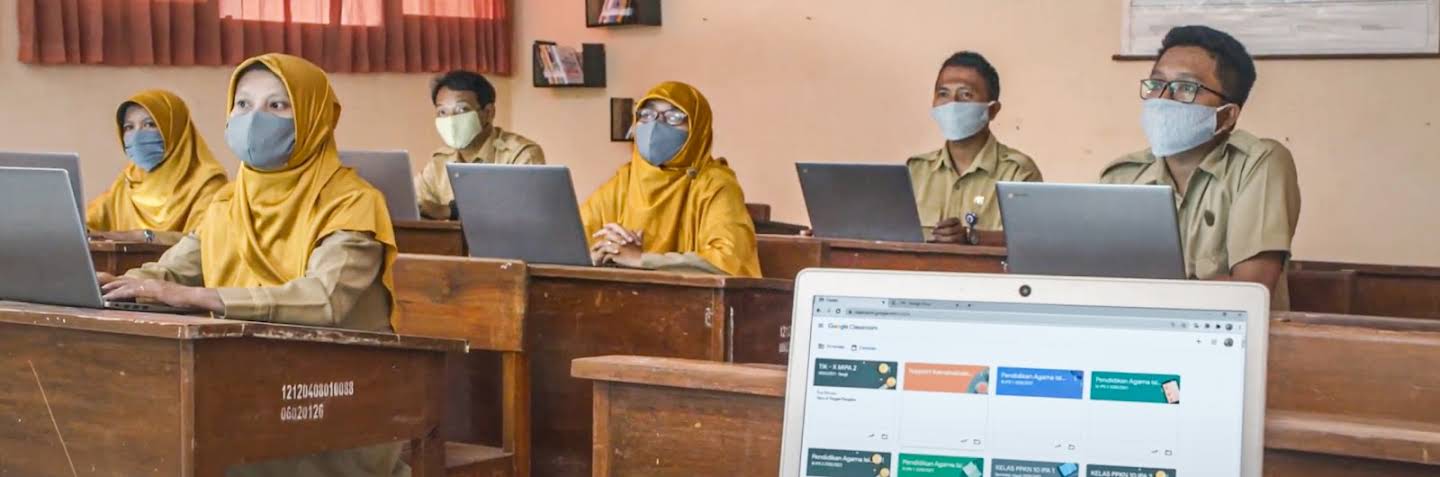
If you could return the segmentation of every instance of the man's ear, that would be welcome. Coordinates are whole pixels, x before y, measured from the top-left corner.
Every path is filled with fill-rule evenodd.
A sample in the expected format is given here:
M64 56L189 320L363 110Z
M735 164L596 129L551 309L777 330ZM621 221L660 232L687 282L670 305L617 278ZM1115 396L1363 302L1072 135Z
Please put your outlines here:
M1222 106L1217 112L1217 134L1221 134L1233 132L1236 128L1242 111L1241 105L1232 103Z
M482 119L484 119L483 123L489 125L493 124L494 119L496 114L496 108L495 103L492 102L481 109L481 113Z
M989 117L992 121L998 116L1002 109L1002 104L998 101L994 101L989 104L988 111Z

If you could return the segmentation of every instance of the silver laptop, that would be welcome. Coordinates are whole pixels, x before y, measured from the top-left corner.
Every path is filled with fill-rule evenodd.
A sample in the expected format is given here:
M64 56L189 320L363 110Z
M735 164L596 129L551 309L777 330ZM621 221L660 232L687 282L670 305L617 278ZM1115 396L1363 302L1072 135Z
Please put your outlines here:
M592 266L588 245L569 171L565 166L534 166L449 163L447 167L456 199L456 204L470 256L479 257L517 259L533 263L583 266Z
M392 220L420 220L408 151L398 150L396 151L340 151L340 160L347 166L354 168L360 176L379 190L385 197Z
M0 151L0 167L29 168L53 168L65 170L68 174L69 186L73 193L83 223L85 216L85 203L81 178L78 153L36 153L6 152Z
M1010 272L1023 274L1139 278L1186 279L1172 188L1164 186L1112 185L1002 182L997 186L1008 251L1007 265Z
M87 308L106 308L145 312L186 313L195 311L148 304L103 301L89 249L86 231L79 215L74 197L67 186L69 172L59 169L19 168L0 167L0 265L0 299Z
M780 468L780 477L945 475L966 477L1197 476L1262 477L1269 296L1265 287L1251 283L1024 276L1004 274L946 274L814 269L801 272L796 281Z
M924 236L908 169L902 165L797 163L796 167L812 228L816 237L901 242L924 242Z

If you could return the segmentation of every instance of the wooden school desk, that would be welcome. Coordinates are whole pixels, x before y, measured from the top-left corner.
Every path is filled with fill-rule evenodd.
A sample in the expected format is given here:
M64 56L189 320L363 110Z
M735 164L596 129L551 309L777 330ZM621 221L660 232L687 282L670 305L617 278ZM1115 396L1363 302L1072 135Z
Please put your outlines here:
M1440 362L1440 325L1416 331L1416 320L1368 323L1365 317L1280 314L1272 321L1266 437L1266 477L1378 475L1400 477L1440 475L1440 399L1430 390L1440 386L1440 375L1413 372L1417 362ZM786 376L784 368L630 356L612 356L577 360L573 367L574 376L593 380L595 396L595 476L775 475L778 468ZM1406 330L1383 329L1400 323ZM1335 326L1335 322L1368 326Z
M814 267L984 273L1003 273L1006 253L1004 247L917 243L882 242L840 239L821 239L808 237L777 235L757 235L762 272L768 277L793 279L801 269Z
M591 455L591 389L589 383L570 377L570 363L578 358L622 353L721 361L783 363L787 361L792 301L791 281L599 268L586 268L531 264L527 311L527 344L531 359L534 426L534 472L540 476L589 475Z
M1292 309L1311 312L1440 319L1440 268L1427 267L1379 265L1305 261L1295 261L1290 264L1289 279Z
M615 354L628 354L724 361L785 363L791 311L791 281L618 269L527 264L500 260L402 254L397 263L397 287L403 309L410 309L424 302L491 310L490 314L456 312L454 320L471 323L472 340L500 341L518 331L513 327L492 326L505 309L523 307L523 342L505 347L522 348L529 372L529 412L531 416L531 474L539 476L588 475L591 455L591 395L589 383L570 376L570 363L577 358ZM481 358L470 362L474 393L469 430L460 434L483 443L495 441L501 403L493 397L501 386L495 377L505 375L497 363ZM510 262L524 267L478 273L476 267L495 266ZM525 270L523 284L516 285L515 270ZM522 286L524 297L515 297L512 290ZM420 334L453 333L435 329Z
M168 246L150 243L136 242L90 241L89 245L93 263L97 271L119 275L131 269L138 268L145 263L157 261L162 254L167 250Z
M459 221L451 221L417 220L419 221L394 221L394 226L399 253L407 253L454 256L467 256L466 246Z
M393 326L401 334L461 339L468 343L470 353L450 353L446 358L446 398L441 435L446 441L446 474L452 477L486 476L529 477L531 457L530 371L524 342L527 269L523 262L426 255L401 254L395 264L396 301L398 306Z
M407 440L415 457L411 459L416 476L443 476L443 447L438 438L444 352L465 350L459 341L261 323L0 302L0 475L31 476L111 475L144 476L219 476L231 465Z

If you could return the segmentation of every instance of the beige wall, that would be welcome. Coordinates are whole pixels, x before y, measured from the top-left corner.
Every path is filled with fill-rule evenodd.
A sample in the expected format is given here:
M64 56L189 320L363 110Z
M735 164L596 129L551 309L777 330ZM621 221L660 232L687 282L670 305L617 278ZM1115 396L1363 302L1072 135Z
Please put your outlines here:
M1110 61L1119 46L1122 0L908 0L901 2L842 0L735 1L665 0L663 28L584 29L581 1L520 0L518 48L527 58L529 44L538 38L566 43L601 42L607 44L609 85L605 91L532 89L528 73L514 78L511 118L516 130L541 142L550 161L572 166L582 196L598 185L627 157L628 145L608 143L608 96L637 97L656 82L675 78L697 85L709 98L716 113L716 154L729 158L744 184L749 201L772 203L779 219L804 223L805 212L792 164L796 161L899 162L912 154L939 147L941 139L927 112L937 64L956 49L983 51L1002 74L1004 108L995 125L1000 139L1035 156L1049 181L1092 181L1110 159L1144 146L1135 84L1151 65ZM1432 234L1440 228L1432 193L1440 176L1440 98L1426 91L1440 80L1440 59L1384 61L1264 61L1259 64L1259 83L1242 121L1242 128L1283 141L1296 155L1304 197L1303 215L1294 250L1299 258L1440 265L1440 245Z
M224 143L225 98L231 67L133 68L74 66L35 67L17 62L18 33L13 2L0 2L0 150L79 152L82 162L82 175L87 196L92 198L106 189L126 162L115 132L114 114L118 105L135 92L151 88L169 89L182 96L190 107L196 125L218 159L233 173L238 163ZM344 108L337 136L340 148L367 149L408 149L417 164L440 144L434 129L428 88L432 74L390 74L336 75L330 77ZM495 83L502 99L501 111L508 111L509 79L499 78ZM503 125L509 122L504 112L496 118Z
M910 0L894 3L853 0L720 1L665 0L665 27L586 30L580 0L516 0L518 76L495 79L501 95L499 122L542 142L551 162L572 166L582 199L628 157L628 144L608 142L608 97L638 97L652 84L672 78L693 83L708 95L716 110L716 154L729 158L744 182L749 200L773 204L779 219L804 223L805 212L792 166L793 161L898 162L911 154L938 147L941 140L927 113L935 69L948 53L965 47L986 53L1002 72L1005 108L995 124L1001 139L1037 157L1050 181L1091 181L1110 158L1143 146L1134 83L1148 71L1147 63L1116 63L1108 58L1118 49L1121 0ZM1440 79L1440 60L1260 62L1260 82L1241 123L1246 129L1285 141L1297 155L1305 205L1295 249L1300 258L1440 265L1440 247L1430 233L1440 229L1440 217L1428 192L1440 174L1440 98L1425 91ZM224 91L229 72L226 68L161 68L33 67L16 63L14 9L0 7L0 149L81 152L87 191L92 196L105 188L125 161L111 131L114 107L132 92L149 87L173 88L190 102L200 128L224 163L232 169L236 163L223 144ZM346 109L338 136L343 148L408 148L417 160L436 145L426 90L429 75L335 75L332 79ZM535 39L607 43L610 88L602 90L555 90L530 87L528 47Z

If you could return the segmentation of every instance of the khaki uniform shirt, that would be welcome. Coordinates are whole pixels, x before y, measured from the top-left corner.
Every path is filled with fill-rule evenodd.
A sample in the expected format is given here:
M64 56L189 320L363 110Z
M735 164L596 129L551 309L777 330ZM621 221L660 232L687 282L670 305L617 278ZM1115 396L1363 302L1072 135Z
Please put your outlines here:
M1290 151L1277 141L1259 138L1247 132L1237 130L1221 145L1204 158L1192 176L1185 195L1176 194L1177 212L1187 275L1191 278L1204 279L1230 274L1235 265L1265 252L1285 252L1287 259L1300 214L1301 201L1296 168ZM1100 181L1109 184L1175 185L1165 163L1158 160L1147 150L1125 156L1107 166ZM1289 310L1288 282L1283 271L1272 294L1272 309Z
M423 216L432 219L447 219L451 217L451 203L455 199L445 164L451 163L471 163L517 165L545 165L544 153L538 144L517 134L504 131L497 127L491 127L483 144L473 155L444 146L434 152L431 159L415 178L418 206Z
M992 135L969 167L964 172L956 171L948 147L909 158L907 162L925 236L929 238L935 225L948 218L963 218L966 213L974 212L977 216L976 229L995 231L1003 229L996 193L996 183L1001 181L1032 182L1042 181L1041 172L1029 156L999 143Z
M256 288L218 288L224 308L223 318L384 332L391 332L389 294L379 278L384 261L384 246L367 233L340 231L329 235L313 250L305 276L280 286ZM401 477L410 475L409 467L399 459L403 444L395 443L348 450L334 451L299 458L233 467L225 474L231 477L272 476L334 477L349 476ZM188 286L204 286L201 264L201 239L189 234L162 255L158 261L127 272L125 276L164 280Z

